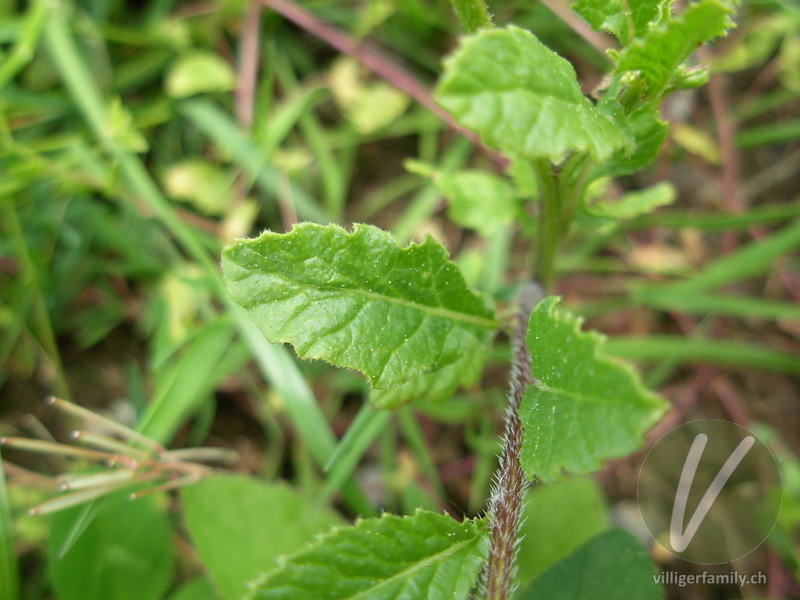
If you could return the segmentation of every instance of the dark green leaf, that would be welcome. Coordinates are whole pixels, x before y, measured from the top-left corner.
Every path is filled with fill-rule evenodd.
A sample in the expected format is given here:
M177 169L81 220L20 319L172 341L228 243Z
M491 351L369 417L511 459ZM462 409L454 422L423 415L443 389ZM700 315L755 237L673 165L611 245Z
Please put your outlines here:
M629 533L620 529L612 529L596 536L584 544L568 557L549 569L518 595L517 600L606 600L614 599L659 600L663 599L663 592L656 582L657 571L644 547Z
M522 538L517 559L518 570L517 578L521 585L525 585L557 561L567 556L583 543L599 532L609 527L609 517L602 490L594 480L588 477L566 479L554 484L533 486L528 494L525 509L525 519L521 530Z

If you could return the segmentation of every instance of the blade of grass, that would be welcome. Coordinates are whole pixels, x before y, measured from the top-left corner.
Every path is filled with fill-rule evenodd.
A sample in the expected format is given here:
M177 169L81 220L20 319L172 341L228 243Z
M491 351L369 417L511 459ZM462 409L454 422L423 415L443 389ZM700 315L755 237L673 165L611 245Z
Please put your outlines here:
M0 66L0 90L23 69L33 58L44 25L47 19L52 3L48 0L35 0L29 9L23 27L22 34L7 57Z
M487 498L491 489L491 480L498 463L498 457L501 450L496 443L496 433L493 419L483 419L478 422L476 437L481 441L473 446L476 450L475 455L475 461L470 482L469 505L469 512L476 514L485 509Z
M674 227L687 227L709 231L715 231L733 229L745 229L754 225L761 225L776 224L800 217L800 203L793 202L783 204L751 207L745 213L737 214L701 214L681 212L661 211L657 213L640 217L622 225L622 229L626 231L659 225Z
M309 90L298 89L279 105L275 106L273 112L264 124L260 132L258 144L266 156L271 156L298 123L303 115L328 98L329 94L324 88L314 88Z
M287 185L280 173L265 160L261 151L247 137L229 116L208 100L187 100L180 104L180 112L212 140L214 144L229 151L236 162L253 181L269 196L279 201L284 194L282 189ZM292 182L288 182L290 195L301 217L305 219L321 223L330 223L330 218L305 191Z
M71 393L68 385L56 339L40 280L40 272L34 262L20 222L14 204L10 202L1 202L0 207L0 212L7 227L19 262L20 282L31 291L32 299L31 314L32 328L47 360L51 363L53 370L53 386L55 393L71 400Z
M2 461L2 456L0 456L0 598L11 600L18 600L20 591L19 582L19 574L14 542L13 524Z
M676 294L669 292L665 293L658 290L649 290L645 288L640 291L634 290L633 297L636 301L655 308L678 311L684 313L706 315L726 315L746 318L783 319L800 321L800 306L787 302L770 301L752 297L732 296L708 294Z
M197 333L166 379L160 382L149 405L138 426L138 431L144 436L166 445L191 414L198 409L199 405L213 390L223 375L228 373L215 373L215 368L223 359L230 349L234 332L231 322L226 319L210 323Z
M328 215L335 221L340 221L343 213L348 183L350 179L350 170L345 163L336 156L323 128L319 123L312 110L308 110L298 114L298 121L304 138L315 157L322 183L322 191ZM300 86L288 60L279 60L276 67L276 73L280 84L283 89L295 91L300 90Z
M718 340L691 338L680 336L650 336L646 337L614 337L607 340L605 347L608 353L621 358L637 360L656 360L669 359L684 363L705 362L741 367L772 370L796 375L800 374L800 359L797 355L753 344L728 340Z
M282 395L293 423L308 445L316 461L322 465L334 448L334 437L326 418L308 385L285 349L272 346L249 320L245 312L229 298L217 264L198 241L190 228L180 220L139 159L119 147L106 134L105 127L107 107L88 68L81 58L70 32L63 12L64 8L60 6L51 15L46 26L45 40L54 65L91 129L117 164L132 190L139 196L167 230L208 275L216 296L234 319L239 333L250 348L254 359L265 377ZM375 509L355 483L351 482L342 489L346 502L362 514L374 514Z
M800 246L800 218L781 229L760 240L751 242L711 263L701 272L689 280L676 283L647 286L649 289L656 290L660 293L671 293L676 295L693 294L711 289L717 286L737 281L748 277L760 275L770 270L772 261L784 254Z
M375 440L385 429L390 422L391 412L374 410L369 403L364 403L353 421L331 455L324 468L328 471L324 488L318 500L322 504L327 503L333 494L340 489L344 481L351 477L358 463Z
M742 149L765 145L778 144L790 142L800 139L800 119L795 119L791 120L786 120L758 127L754 127L743 130L738 133L735 140L737 148Z
M447 496L437 468L416 417L409 407L401 407L398 411L399 421L404 438L412 452L422 473L433 487L442 501L446 501Z

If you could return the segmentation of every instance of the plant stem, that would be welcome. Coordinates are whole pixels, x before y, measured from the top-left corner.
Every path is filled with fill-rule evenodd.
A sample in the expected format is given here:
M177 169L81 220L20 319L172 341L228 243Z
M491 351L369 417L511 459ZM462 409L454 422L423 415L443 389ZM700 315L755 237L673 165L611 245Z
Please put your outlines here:
M525 337L531 308L526 301L516 317L511 342L513 355L512 359L508 406L505 421L504 444L499 473L493 493L490 508L491 531L489 559L484 571L484 600L507 600L511 597L519 531L523 505L523 497L527 482L520 463L520 453L523 436L523 428L518 414L521 400L527 388L533 381L530 356Z
M545 289L550 289L554 276L554 263L560 235L561 223L559 212L560 194L559 181L552 164L546 160L537 160L533 164L538 179L540 194L540 208L538 218L538 230L534 248L535 252L534 267L534 277L539 280Z
M451 0L454 11L462 27L466 33L470 34L482 29L489 29L494 27L488 8L484 0Z

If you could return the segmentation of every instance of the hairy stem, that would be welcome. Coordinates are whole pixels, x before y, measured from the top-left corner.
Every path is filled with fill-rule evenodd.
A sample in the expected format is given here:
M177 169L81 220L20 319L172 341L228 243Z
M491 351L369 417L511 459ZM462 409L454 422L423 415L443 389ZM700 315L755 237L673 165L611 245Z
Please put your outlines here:
M507 600L511 597L519 532L522 515L524 493L527 483L520 462L523 429L518 413L521 400L528 386L533 382L530 354L525 340L530 312L538 298L523 298L521 310L516 316L511 341L513 354L510 377L509 402L505 419L504 446L498 475L490 506L491 532L489 559L483 575L484 589L484 600Z

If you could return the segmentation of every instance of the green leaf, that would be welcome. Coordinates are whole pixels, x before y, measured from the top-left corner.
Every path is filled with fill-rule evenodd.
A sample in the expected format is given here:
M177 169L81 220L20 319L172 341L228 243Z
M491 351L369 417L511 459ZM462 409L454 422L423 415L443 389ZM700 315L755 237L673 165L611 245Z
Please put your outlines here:
M194 51L180 58L170 69L167 75L165 85L167 95L176 98L183 98L200 93L215 92L226 92L235 88L235 75L232 67L217 54L209 52Z
M519 210L519 203L508 180L486 171L458 171L456 172L442 172L435 175L433 181L449 202L448 215L455 222L463 227L475 230L485 237L490 237L495 231L514 222Z
M642 444L642 436L664 413L666 406L661 398L644 388L634 370L625 364L601 354L600 349L603 337L595 332L581 332L580 327L581 319L557 308L559 298L549 297L539 303L531 316L527 340L531 352L534 375L538 380L528 388L520 408L520 416L524 429L524 435L521 460L526 476L549 481L557 479L563 470L578 474L588 473L600 468L603 460L624 455L636 450Z
M632 72L645 83L644 95L649 103L657 105L676 79L692 79L680 67L700 45L715 38L723 36L734 26L731 16L735 11L734 0L705 0L689 4L681 16L666 19L649 29L644 37L636 40L623 51L616 69L617 73Z
M452 7L462 27L466 33L473 33L481 29L494 27L485 0L451 0Z
M395 87L380 80L365 83L361 65L353 59L341 58L331 68L328 79L333 94L345 115L359 133L366 135L381 130L396 121L405 111L409 103L409 97Z
M669 128L668 124L660 119L658 109L653 106L643 106L633 111L627 118L627 124L634 141L634 149L631 153L618 152L607 161L592 168L589 179L594 180L602 176L618 177L634 173L642 169L652 162L658 155L661 148L667 137Z
M357 369L366 375L374 388L383 389L403 384L417 375L441 369L487 345L497 323L488 302L469 289L456 265L449 261L445 249L429 236L423 243L401 248L390 234L372 226L355 225L352 234L339 227L302 223L286 234L266 232L256 239L238 241L223 252L223 268L232 298L247 309L249 315L271 342L290 342L301 357L326 360L338 366Z
M340 528L320 538L314 546L285 560L279 568L256 583L251 600L344 600L348 599L391 600L456 600L466 598L476 581L484 559L486 549L482 532L471 522L459 522L446 515L417 511L416 515L403 517L385 514L381 518L360 520L355 526Z
M595 31L606 31L615 35L624 46L628 45L634 37L639 37L647 31L648 24L658 16L660 6L664 3L663 0L577 0L572 7L580 16L590 24Z
M195 579L183 585L173 594L169 598L169 600L220 600L220 596L217 593L212 583L205 577L200 579Z
M602 490L591 477L569 478L554 484L532 486L527 496L524 521L520 532L522 537L517 558L517 580L524 586L553 564L567 556L593 536L609 527L609 517Z
M655 581L658 572L644 547L629 533L621 529L611 529L594 537L565 559L553 566L517 596L517 600L561 600L565 598L572 600L602 600L622 598L634 598L638 600L661 600L664 594Z
M174 559L173 553L172 530L169 520L152 496L130 501L126 492L108 498L82 533L63 556L59 555L78 515L84 508L78 507L61 511L54 515L49 544L49 555L51 579L60 600L162 600L172 579Z
M444 74L439 83L436 94L437 101L464 126L477 132L488 146L521 154L530 159L547 158L558 163L570 150L587 152L600 162L630 143L623 131L609 119L600 113L582 93L571 65L542 44L529 32L515 27L479 32L463 40L460 49L446 61Z
M231 193L236 176L227 173L215 163L200 159L192 159L179 162L169 167L164 175L164 186L168 194L173 197L190 203L206 215L225 215L231 209Z
M332 512L313 505L284 484L267 484L247 476L221 474L205 479L196 485L182 489L182 495L185 511L185 522L200 557L223 596L229 600L238 600L247 590L247 583L277 565L278 556L296 551L312 540L314 535L342 521Z
M428 402L439 403L451 398L459 387L467 387L473 384L481 377L485 360L490 348L488 344L482 346L478 345L464 351L462 355L454 362L437 371L418 375L402 385L384 390L371 389L369 398L372 404L378 408L391 409L411 400L424 398Z
M586 211L594 216L603 217L610 217L616 219L629 219L648 214L657 208L673 203L676 198L676 192L673 186L667 182L663 182L650 187L625 194L617 200L597 203L586 207Z

